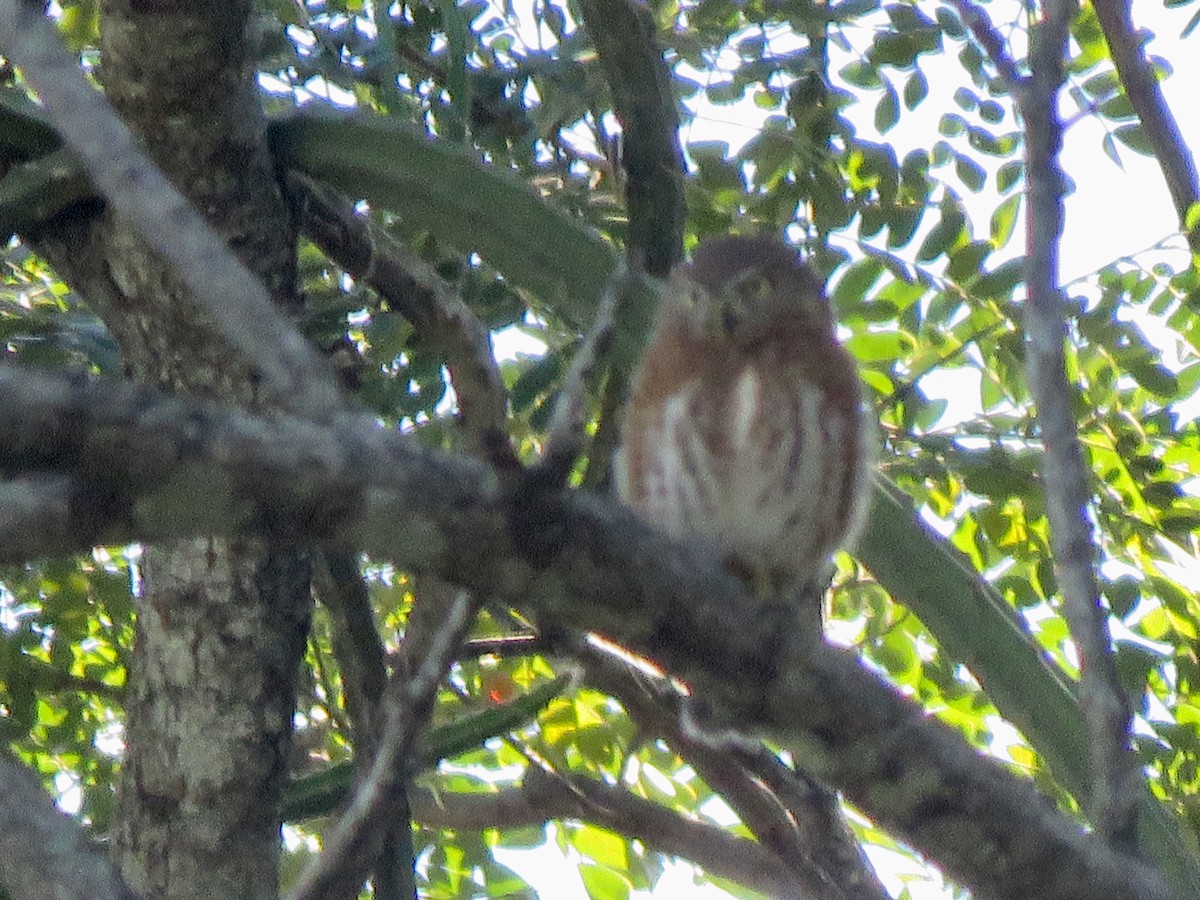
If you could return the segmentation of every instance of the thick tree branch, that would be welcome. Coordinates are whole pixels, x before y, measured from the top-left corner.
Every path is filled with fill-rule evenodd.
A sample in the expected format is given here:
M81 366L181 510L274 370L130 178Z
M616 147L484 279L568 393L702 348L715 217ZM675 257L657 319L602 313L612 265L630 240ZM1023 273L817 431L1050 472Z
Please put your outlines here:
M272 303L265 288L238 259L139 147L136 140L102 95L88 84L76 61L61 44L53 25L42 17L40 5L14 0L0 0L0 46L39 93L59 134L86 165L91 180L117 212L135 225L148 243L169 262L198 301L221 322L224 335L253 365L280 406L324 420L343 405L331 372Z
M359 419L331 428L283 416L258 419L120 384L0 368L0 467L11 472L45 469L72 478L71 504L39 527L46 544L37 549L9 530L0 533L6 559L139 538L234 530L288 542L310 537L344 543L509 603L544 623L607 635L682 677L740 730L776 739L808 771L837 788L866 813L983 894L1064 900L1100 896L1165 898L1171 895L1151 871L1083 834L1076 824L1048 807L1031 786L975 752L952 730L928 718L845 651L818 644L793 627L794 610L752 597L703 550L667 541L610 500L562 494L546 507L555 542L539 541L534 560L523 551L529 539L491 472L477 463L418 447L400 437L365 428ZM1022 859L1019 868L997 862Z
M683 224L686 211L683 189L683 155L679 140L679 118L669 72L655 38L655 22L650 8L625 0L580 0L580 8L586 29L596 48L612 93L614 112L623 130L622 162L626 171L626 203L629 220L628 246L631 266L662 279L682 257Z
M1138 115L1162 171L1180 222L1193 253L1200 253L1200 228L1187 229L1186 222L1189 210L1200 200L1200 192L1195 161L1167 104L1151 66L1143 52L1144 38L1137 33L1132 21L1130 0L1099 0L1093 6L1126 95Z
M93 898L97 900L137 900L138 895L131 890L99 849L88 842L79 826L56 808L29 770L7 756L0 756L0 861L0 884L14 900L55 900L66 897Z

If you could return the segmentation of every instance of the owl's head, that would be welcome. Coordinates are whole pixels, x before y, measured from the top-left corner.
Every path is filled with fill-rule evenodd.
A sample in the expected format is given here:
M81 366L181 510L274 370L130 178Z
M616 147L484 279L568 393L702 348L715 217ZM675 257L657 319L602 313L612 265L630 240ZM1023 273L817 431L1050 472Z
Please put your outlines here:
M704 240L697 248L691 261L677 268L673 274L668 293L695 333L716 339L731 340L742 346L754 344L777 329L781 322L800 322L803 327L822 333L833 333L832 315L820 281L798 257L794 249L777 238L765 235L729 235Z

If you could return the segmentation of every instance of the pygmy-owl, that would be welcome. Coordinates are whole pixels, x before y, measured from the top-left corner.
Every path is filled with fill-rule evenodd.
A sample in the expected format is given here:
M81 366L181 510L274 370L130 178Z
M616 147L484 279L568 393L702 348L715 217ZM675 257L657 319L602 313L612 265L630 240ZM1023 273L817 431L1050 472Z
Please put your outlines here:
M666 286L652 335L633 383L614 473L619 497L651 525L675 537L712 543L729 569L765 593L792 592L827 577L831 555L851 540L861 518L869 482L868 437L855 362L837 340L832 314L819 280L784 242L768 236L725 236L701 242L690 262L677 267Z

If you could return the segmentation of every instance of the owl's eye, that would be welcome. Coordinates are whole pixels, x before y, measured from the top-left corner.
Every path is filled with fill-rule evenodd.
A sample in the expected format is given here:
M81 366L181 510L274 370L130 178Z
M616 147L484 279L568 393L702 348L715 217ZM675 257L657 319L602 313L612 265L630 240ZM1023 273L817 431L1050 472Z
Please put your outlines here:
M755 304L767 298L772 290L771 282L766 276L758 272L749 272L730 285L731 292L736 294L745 304Z

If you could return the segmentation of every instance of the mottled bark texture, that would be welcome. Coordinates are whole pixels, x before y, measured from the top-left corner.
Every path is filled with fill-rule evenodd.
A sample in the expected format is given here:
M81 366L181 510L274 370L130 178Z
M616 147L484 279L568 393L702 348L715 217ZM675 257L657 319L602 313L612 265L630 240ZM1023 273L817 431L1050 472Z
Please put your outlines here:
M112 847L126 880L149 896L171 898L277 897L278 804L290 736L296 670L304 645L310 602L308 561L294 550L270 550L257 542L197 539L147 548L127 715L127 747ZM279 303L296 308L294 234L275 181L244 37L249 1L109 0L102 5L100 71L107 96L159 166L262 280ZM246 366L187 296L180 282L132 229L109 214L97 233L112 290L87 296L121 344L128 370L137 379L195 395L253 406L262 405Z
M861 810L981 896L1063 900L1121 897L1163 900L1174 895L1141 863L1106 847L995 760L978 755L960 736L863 667L853 653L826 645L796 623L794 606L752 596L702 548L671 542L613 501L573 491L532 497L501 489L495 474L480 463L428 448L355 417L332 428L284 415L259 418L126 385L0 367L0 466L28 476L0 486L0 554L27 556L29 533L40 547L83 547L146 535L184 535L187 522L172 514L196 497L191 533L266 534L285 541L309 539L356 547L420 576L432 575L515 607L546 629L599 633L653 660L693 688L699 737L725 747L726 735L710 728L725 722L740 733L769 738L822 782L837 787Z

